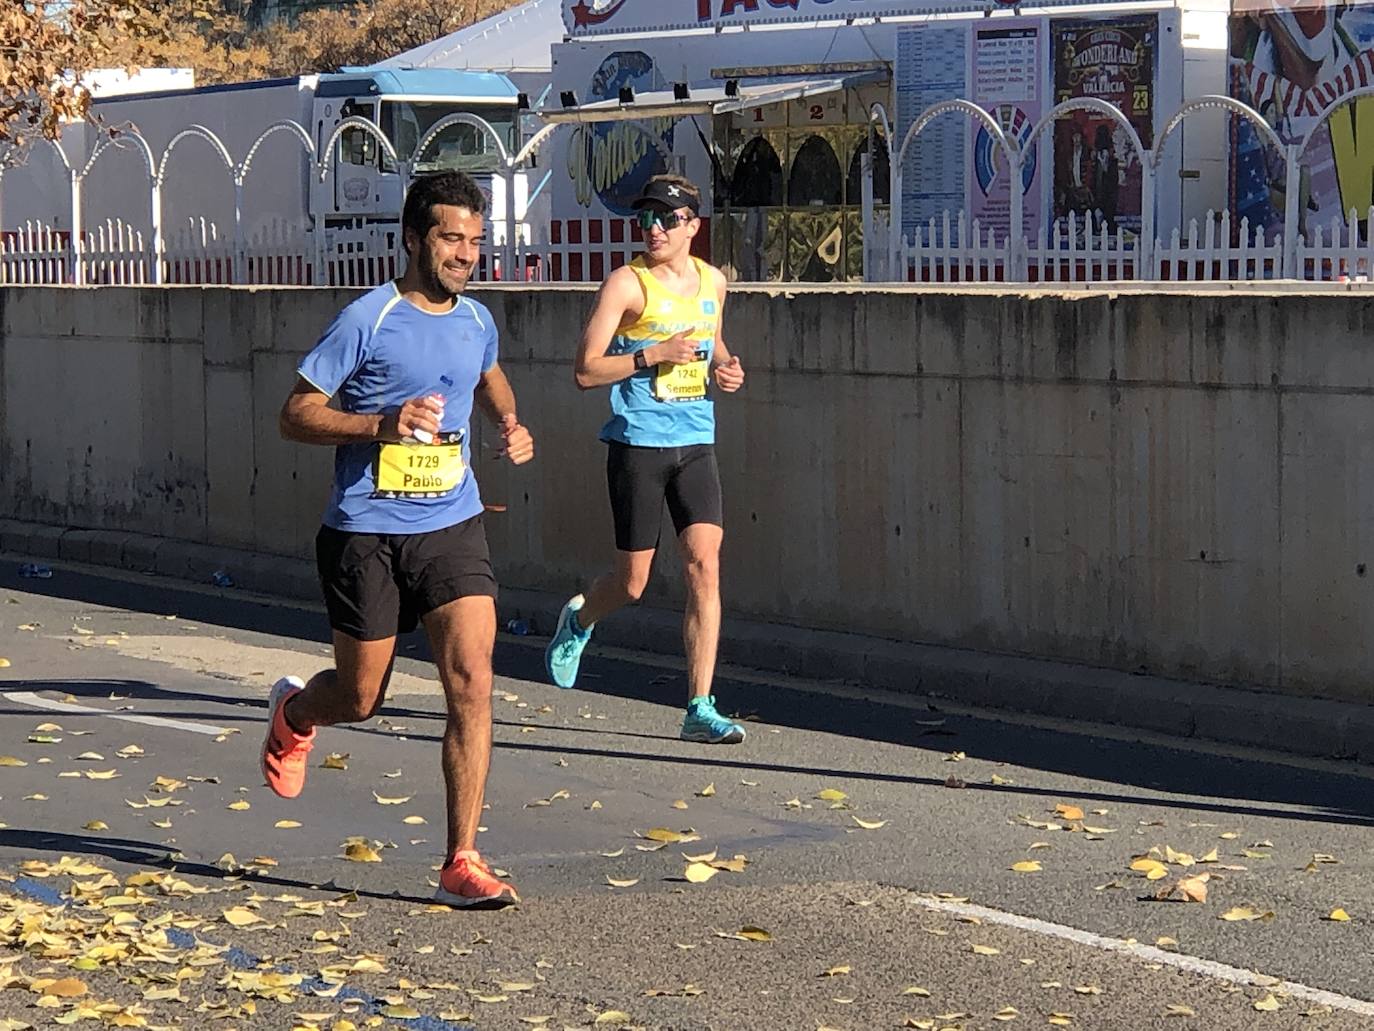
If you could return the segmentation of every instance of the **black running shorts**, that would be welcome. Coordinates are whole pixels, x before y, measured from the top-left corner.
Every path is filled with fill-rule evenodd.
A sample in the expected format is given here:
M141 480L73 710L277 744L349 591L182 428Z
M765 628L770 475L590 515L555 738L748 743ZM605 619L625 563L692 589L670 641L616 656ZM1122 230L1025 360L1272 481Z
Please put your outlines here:
M663 504L666 500L677 534L696 522L723 526L722 496L714 445L697 445L675 448L639 447L608 441L607 478L615 530L616 548L622 552L655 549L659 542Z
M388 535L350 533L322 525L316 537L317 564L331 628L359 640L381 640L414 630L421 616L451 601L467 596L498 596L481 515L455 525L428 533Z

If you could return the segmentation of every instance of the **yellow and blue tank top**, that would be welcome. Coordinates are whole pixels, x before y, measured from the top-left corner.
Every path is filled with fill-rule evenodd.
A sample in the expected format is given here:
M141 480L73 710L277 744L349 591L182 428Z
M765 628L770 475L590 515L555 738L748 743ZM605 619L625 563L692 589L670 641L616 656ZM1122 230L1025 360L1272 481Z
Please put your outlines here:
M610 387L612 417L602 429L600 439L645 447L678 447L715 443L714 403L710 395L710 366L721 312L710 265L692 257L700 282L692 297L674 293L649 271L642 258L636 258L629 266L638 278L645 295L644 312L632 323L621 328L608 347L607 355L631 354L681 333L697 344L697 360L677 367L666 363L644 369Z

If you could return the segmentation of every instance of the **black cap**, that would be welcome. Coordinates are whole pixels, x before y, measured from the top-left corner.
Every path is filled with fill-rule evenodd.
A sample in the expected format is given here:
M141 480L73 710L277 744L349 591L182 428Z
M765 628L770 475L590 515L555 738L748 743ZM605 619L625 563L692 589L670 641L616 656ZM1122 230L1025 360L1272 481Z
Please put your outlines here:
M695 215L699 214L699 202L694 194L674 183L663 180L650 180L632 204L633 208L638 209L654 204L659 204L671 211L686 206Z

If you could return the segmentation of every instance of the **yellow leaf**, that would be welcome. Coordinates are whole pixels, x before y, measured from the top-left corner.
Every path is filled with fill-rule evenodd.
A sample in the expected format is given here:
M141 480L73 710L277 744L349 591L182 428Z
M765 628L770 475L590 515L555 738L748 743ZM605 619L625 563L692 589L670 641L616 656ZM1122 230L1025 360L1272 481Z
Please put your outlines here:
M1184 878L1179 881L1177 888L1182 894L1185 900L1201 903L1206 903L1208 891L1207 886L1209 875L1202 874L1189 878Z
M83 829L90 831L105 831L109 830L109 826L104 821L98 820L92 820L83 825Z
M718 871L707 862L692 862L687 865L684 871L684 878L691 883L703 883L710 880Z
M710 861L710 865L717 870L725 870L730 872L739 873L744 872L748 862L747 858L742 855L737 855L728 860L716 859Z
M1140 858L1130 863L1130 869L1145 873L1148 880L1158 880L1168 875L1167 867L1158 860L1147 858Z
M347 770L347 765L348 753L330 753L324 759L321 764L321 768L340 770Z
M826 788L817 793L814 797L819 800L833 802L843 801L848 798L847 794L837 789L830 788Z
M627 888L639 883L640 878L626 879L615 879L607 876L607 881L610 886L618 888Z
M1256 1001L1252 1004L1254 1009L1258 1011L1269 1012L1280 1010L1280 1004L1273 994L1269 992L1263 999Z
M1022 873L1041 872L1042 868L1038 861L1022 861L1012 864L1011 870Z
M373 848L362 842L349 842L344 851L344 857L350 861L374 863L382 861L380 855Z
M285 819L277 821L273 826L278 829L295 829L302 826L300 822L294 820Z
M717 855L718 850L713 849L709 852L696 855L690 855L686 853L682 853L683 859L690 863L709 863L715 860Z
M1330 921L1339 922L1349 922L1351 919L1350 915L1342 908L1335 908L1325 919Z
M747 940L758 942L768 942L772 941L772 937L770 933L760 928L752 926L745 926L738 934L738 936Z
M1219 862L1218 850L1214 848L1196 861L1200 864L1213 863Z
M851 973L851 966L847 965L837 965L826 970L819 976L830 977L844 976Z
M909 986L900 993L902 996L911 995L921 997L930 997L931 993L925 988L918 986Z
M379 1012L383 1015L391 1019L404 1020L410 1020L419 1018L422 1015L416 1010L406 1004L382 1006Z
M409 815L403 818L402 822L408 825L422 825L427 822L424 817L417 815Z
M901 1027L911 1029L918 1029L918 1031L932 1031L936 1026L935 1021L931 1019L920 1019L909 1016Z
M237 927L244 927L263 920L257 913L243 907L235 907L223 911L222 916L225 922Z
M600 853L601 856L607 858L617 858L624 854L624 848L622 847L611 852Z
M88 779L95 780L110 780L119 777L118 771L113 769L102 771L83 771L83 776Z
M861 828L867 830L873 830L880 829L888 824L889 820L880 820L872 821L864 820L854 815L851 819Z
M1014 1020L1019 1015L1019 1011L1015 1007L1007 1006L993 1014L993 1019L1002 1022Z
M1085 817L1085 813L1080 807L1064 804L1060 804L1055 807L1055 813L1061 818L1067 821L1082 821Z
M65 978L53 982L42 990L44 994L64 998L75 998L86 994L87 988L83 982L74 978Z
M500 982L499 985L502 991L513 992L529 991L536 987L535 983L523 982Z
M1166 1016L1196 1017L1196 1011L1184 1004L1169 1004L1166 1009Z
M23 767L29 764L25 761L13 756L4 755L0 755L0 767Z
M248 810L251 806L247 800L239 799L227 805L225 808L236 811L241 811Z
M1250 907L1235 907L1220 915L1219 919L1230 922L1265 920L1272 919L1274 915L1272 912L1256 910Z
M641 836L648 840L664 843L685 843L700 840L700 836L693 832L680 832L665 828L652 828Z
M622 1011L614 1010L609 1010L602 1013L595 1018L594 1024L602 1026L621 1025L629 1023L632 1019L630 1015Z
M695 794L699 797L713 797L716 793L716 789L713 782L708 784Z
M10 668L11 664L10 660L6 658L0 658L0 668Z
M672 807L679 810L684 810L688 808L688 803L680 799L672 802Z
M379 805L399 805L410 801L413 796L389 797L384 797L373 791L374 798Z
M1048 1023L1058 1026L1067 1026L1071 1024L1072 1020L1071 1014L1056 1012L1052 1012L1047 1019Z
M972 952L979 955L988 956L1000 955L1000 950L996 948L979 944L972 944L970 947Z

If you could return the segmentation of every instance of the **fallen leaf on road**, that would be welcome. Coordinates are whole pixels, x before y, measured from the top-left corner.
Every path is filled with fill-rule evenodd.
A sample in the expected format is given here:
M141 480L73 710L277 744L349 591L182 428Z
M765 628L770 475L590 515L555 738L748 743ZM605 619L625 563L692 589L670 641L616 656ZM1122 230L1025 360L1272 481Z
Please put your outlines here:
M427 822L424 817L417 815L408 815L403 818L402 822L408 825L422 825Z
M609 1010L603 1012L596 1017L593 1023L600 1026L616 1026L630 1023L632 1019L630 1015L622 1011L614 1010Z
M819 976L824 977L835 977L847 975L851 973L851 966L847 965L836 965L822 972Z
M944 761L949 762L956 762L966 760L966 753L963 751L954 751L944 757Z
M28 765L27 762L16 757L5 755L0 755L0 767L23 767Z
M685 867L683 876L689 883L703 883L715 876L718 871L707 862L691 862Z
M1158 880L1168 875L1168 869L1164 864L1157 860L1146 857L1135 859L1130 865L1130 870L1145 873L1148 880Z
M688 808L688 803L684 800L679 799L672 802L672 807L679 810L684 810Z
M611 886L617 888L627 888L639 883L640 878L625 879L621 880L612 878L607 875L607 883Z
M700 839L700 835L691 830L683 831L676 831L666 828L653 828L639 836L645 839L665 844L674 843L689 843Z
M85 778L93 780L110 780L121 776L116 769L102 771L84 771L83 774Z
M708 784L696 793L698 797L713 797L716 793L716 789L713 782Z
M851 817L859 827L866 830L873 830L880 829L888 824L888 820L867 821L855 816Z
M1000 950L993 947L977 944L972 944L969 949L977 955L990 956L1000 955Z
M758 942L769 942L773 940L770 933L760 928L752 926L745 926L738 932L726 932L718 931L714 932L717 937Z
M325 769L346 770L349 753L329 753L321 763L320 767Z
M1183 1004L1169 1004L1166 1008L1165 1016L1174 1017L1174 1016L1189 1017L1196 1017L1196 1012L1190 1007Z
M1038 861L1020 861L1013 864L1010 869L1016 872L1023 873L1041 872L1042 868Z
M1059 1012L1052 1012L1047 1019L1048 1023L1058 1026L1067 1026L1071 1024L1073 1019L1071 1014Z
M123 758L130 758L143 755L145 754L144 750L135 744L129 744L118 750L116 754Z
M624 854L624 849L623 847L612 852L606 852L600 853L601 856L607 858L617 858Z
M402 1020L410 1020L419 1018L421 1015L418 1011L407 1005L401 1004L399 1005L387 1005L380 1008L379 1013L391 1019Z
M913 985L903 989L900 995L912 995L920 997L930 997L931 993L926 989L922 987Z
M344 852L344 857L351 861L372 863L381 862L381 856L370 846L362 842L355 841L347 843Z
M250 809L251 805L247 800L239 799L227 805L225 808L236 811L244 811Z
M105 831L109 830L109 826L104 821L98 820L92 820L83 825L83 829L90 831Z
M902 1027L908 1029L918 1029L918 1031L933 1031L936 1026L934 1019L922 1019L907 1017Z
M1078 994L1085 995L1098 995L1102 994L1102 990L1099 986L1085 984L1076 986L1072 989Z
M1254 1002L1252 1005L1255 1010L1265 1012L1271 1012L1279 1010L1281 1007L1279 1002L1273 994L1269 993L1264 998Z
M1220 915L1219 919L1230 922L1244 921L1271 920L1275 914L1271 911L1261 911L1248 907L1235 907Z
M732 858L727 860L723 859L710 860L710 865L717 870L724 870L736 873L743 873L748 863L747 858L741 854L737 854Z
M278 829L294 829L299 828L302 826L300 822L294 820L285 819L276 821L274 827Z
M537 986L533 983L523 982L499 982L498 986L502 991L509 992L519 992L532 990Z
M845 801L848 797L846 793L837 789L831 788L824 788L813 797L819 800L831 802Z
M1085 820L1085 813L1080 807L1072 805L1060 804L1055 806L1054 812L1062 819L1073 822Z
M1014 1020L1019 1015L1019 1011L1015 1007L1007 1006L993 1014L993 1019L1002 1022Z
M1351 919L1350 915L1342 908L1336 908L1324 919L1336 922L1349 922Z
M382 805L399 805L410 801L413 796L387 797L382 796L374 791L373 794L377 804Z
M689 863L709 863L716 859L718 850L714 850L697 855L690 855L686 853L681 853L683 859Z
M242 907L236 907L222 911L222 917L225 922L235 927L243 927L263 921L257 913Z

